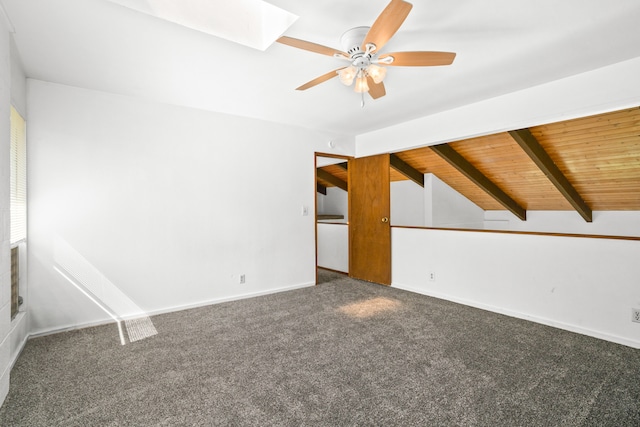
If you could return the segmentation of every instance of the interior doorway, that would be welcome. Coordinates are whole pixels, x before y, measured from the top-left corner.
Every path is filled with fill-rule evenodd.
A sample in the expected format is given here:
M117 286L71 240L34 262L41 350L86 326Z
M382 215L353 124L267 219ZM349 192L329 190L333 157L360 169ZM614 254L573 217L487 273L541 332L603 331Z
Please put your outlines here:
M347 156L320 153L316 153L315 160L315 190L316 194L315 201L316 273L316 283L320 283L319 276L319 269L322 269L323 274L349 274L349 224L348 163L351 158Z

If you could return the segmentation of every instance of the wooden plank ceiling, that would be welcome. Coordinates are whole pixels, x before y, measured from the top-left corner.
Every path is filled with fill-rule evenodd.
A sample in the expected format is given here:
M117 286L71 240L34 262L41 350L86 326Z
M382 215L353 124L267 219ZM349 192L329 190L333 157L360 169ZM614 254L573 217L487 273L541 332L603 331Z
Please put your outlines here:
M640 210L640 108L636 107L620 111L555 123L519 130L453 142L443 149L424 147L394 154L405 164L423 174L432 173L484 210L522 209L527 210L576 210L589 222L592 210ZM345 169L335 165L322 168L346 181L347 173ZM407 176L392 168L391 181L407 180Z
M325 187L332 187L336 186L335 181L326 179L329 178L324 174L320 171L323 171L344 182L347 183L348 179L348 174L345 163L340 165L329 165L322 167L318 168L317 183Z

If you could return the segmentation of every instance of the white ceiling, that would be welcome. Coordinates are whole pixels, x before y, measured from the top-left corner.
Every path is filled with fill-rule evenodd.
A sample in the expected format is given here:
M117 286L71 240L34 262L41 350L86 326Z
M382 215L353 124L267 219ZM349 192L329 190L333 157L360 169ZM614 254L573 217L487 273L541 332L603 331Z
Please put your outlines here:
M185 106L285 123L349 135L356 135L416 118L598 68L640 56L640 0L484 0L415 0L412 12L383 52L419 50L451 51L458 53L453 65L446 67L390 67L385 80L387 95L375 101L367 98L365 108L360 109L360 96L334 79L303 92L293 90L300 85L344 64L341 60L275 43L263 52L141 13L104 0L1 0L15 29L15 39L28 77L57 83L139 97ZM327 0L323 1L267 0L272 4L300 17L284 34L339 49L340 34L352 27L372 24L389 0Z
M296 21L298 17L284 10L262 0L186 0L181 1L171 0L108 0L114 3L193 29L215 36L261 50L265 50Z

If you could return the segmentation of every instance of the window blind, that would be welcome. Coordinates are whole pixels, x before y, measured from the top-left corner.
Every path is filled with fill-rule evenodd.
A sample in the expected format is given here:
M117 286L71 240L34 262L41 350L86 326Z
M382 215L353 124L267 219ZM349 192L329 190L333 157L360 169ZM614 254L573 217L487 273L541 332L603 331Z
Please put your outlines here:
M10 243L13 244L26 239L26 223L27 219L26 202L26 122L12 105L10 118L11 140L10 165Z

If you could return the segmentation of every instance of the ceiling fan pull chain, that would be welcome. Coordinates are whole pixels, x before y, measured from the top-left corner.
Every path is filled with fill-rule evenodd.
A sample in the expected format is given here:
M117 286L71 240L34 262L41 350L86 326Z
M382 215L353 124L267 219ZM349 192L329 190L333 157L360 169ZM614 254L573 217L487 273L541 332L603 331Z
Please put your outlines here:
M364 108L365 107L364 92L361 92L361 108Z

